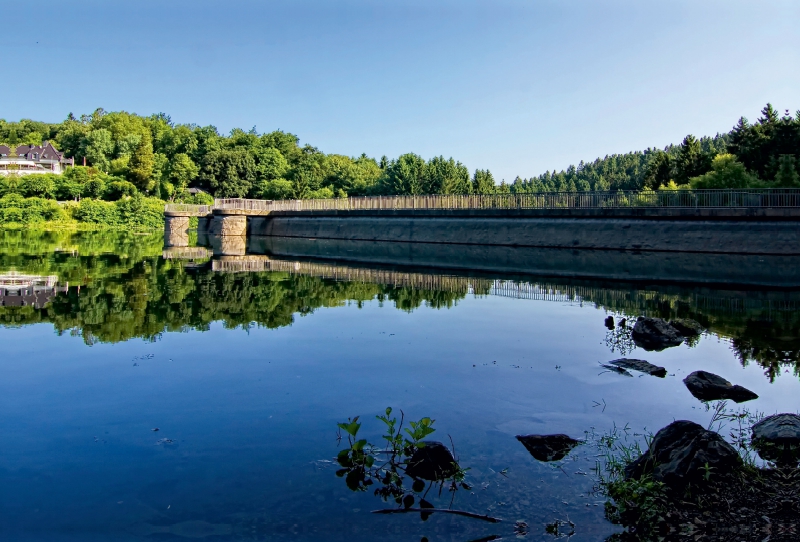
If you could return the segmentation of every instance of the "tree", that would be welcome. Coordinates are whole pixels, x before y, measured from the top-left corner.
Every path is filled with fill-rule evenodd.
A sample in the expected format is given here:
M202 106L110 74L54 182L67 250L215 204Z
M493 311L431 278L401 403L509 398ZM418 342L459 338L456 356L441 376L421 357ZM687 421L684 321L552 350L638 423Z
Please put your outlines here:
M143 191L152 189L154 185L153 175L155 162L151 137L148 132L142 136L138 145L132 154L128 166L128 178L130 182L136 186L139 190Z
M678 184L686 184L692 178L704 174L710 169L711 161L702 151L701 144L692 134L686 136L681 144L676 162L676 166L675 179Z
M85 139L81 154L86 157L89 164L103 171L108 171L110 163L110 157L114 150L114 144L111 132L101 127L100 129L92 130Z
M647 164L644 185L652 189L656 189L663 185L667 185L672 178L672 170L670 157L665 151L658 151L652 154Z
M222 149L210 152L205 158L200 176L201 180L209 186L216 197L244 197L251 189L256 179L256 165L252 156L244 148L236 148L232 149Z
M691 187L697 189L714 189L754 187L759 185L757 177L748 173L744 165L737 161L734 155L725 153L716 156L712 162L712 171L702 175L690 179Z
M170 164L169 178L174 186L176 194L184 191L189 185L199 174L199 168L191 159L187 154L179 153L174 156Z
M429 194L466 194L470 192L471 188L468 170L459 162L457 162L452 158L445 160L442 155L431 159L427 164L425 170L423 192Z
M473 176L472 181L473 187L472 192L479 194L491 194L495 192L496 188L494 178L489 170L482 170L476 169Z
M418 155L411 153L407 153L392 161L387 168L386 187L389 194L407 194L416 195L424 193L424 188L426 169L425 161Z
M796 166L795 155L785 154L780 156L778 162L779 164L778 171L775 178L775 186L783 188L796 188L800 187L800 176L797 171Z

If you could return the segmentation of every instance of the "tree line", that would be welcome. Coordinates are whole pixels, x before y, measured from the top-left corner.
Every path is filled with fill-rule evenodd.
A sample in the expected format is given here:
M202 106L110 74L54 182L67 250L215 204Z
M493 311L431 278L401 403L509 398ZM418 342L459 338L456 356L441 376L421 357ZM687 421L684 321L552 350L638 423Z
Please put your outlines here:
M742 117L730 132L710 137L687 136L680 144L609 156L555 171L498 184L489 169L470 170L458 160L438 156L427 160L411 152L393 159L327 154L308 144L301 145L298 136L280 130L264 133L235 129L225 136L214 127L175 123L164 113L148 116L100 110L77 118L71 114L62 122L53 124L28 120L13 122L0 121L0 141L12 147L22 144L40 144L46 140L81 165L61 176L47 175L3 179L0 192L63 200L89 198L113 201L142 194L166 200L206 204L212 196L275 199L299 199L378 195L529 193L547 191L589 191L698 188L777 187L800 187L800 112L781 115L768 103L754 124Z

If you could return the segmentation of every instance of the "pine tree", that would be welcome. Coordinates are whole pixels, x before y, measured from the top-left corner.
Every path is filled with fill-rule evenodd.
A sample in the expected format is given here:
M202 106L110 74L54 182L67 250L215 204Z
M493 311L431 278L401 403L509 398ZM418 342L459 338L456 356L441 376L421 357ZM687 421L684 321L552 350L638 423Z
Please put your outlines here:
M780 156L778 163L778 170L775 179L775 183L776 187L787 188L795 188L800 187L800 176L796 169L795 155L785 154Z
M144 191L153 188L153 173L155 162L151 135L147 132L143 134L138 145L132 154L128 166L128 176L130 181L140 190Z

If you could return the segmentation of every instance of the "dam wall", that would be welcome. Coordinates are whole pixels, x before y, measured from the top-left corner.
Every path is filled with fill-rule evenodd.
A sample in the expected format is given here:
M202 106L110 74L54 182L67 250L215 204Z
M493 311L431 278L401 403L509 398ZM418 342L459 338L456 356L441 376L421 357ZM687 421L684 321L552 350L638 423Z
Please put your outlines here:
M702 214L639 216L596 216L592 213L506 216L489 215L473 216L428 213L413 215L386 214L382 216L351 214L332 216L311 213L248 217L247 234L254 237L272 237L359 241L545 248L677 252L695 253L800 255L800 219L786 216L731 216L725 213L709 214L706 208Z

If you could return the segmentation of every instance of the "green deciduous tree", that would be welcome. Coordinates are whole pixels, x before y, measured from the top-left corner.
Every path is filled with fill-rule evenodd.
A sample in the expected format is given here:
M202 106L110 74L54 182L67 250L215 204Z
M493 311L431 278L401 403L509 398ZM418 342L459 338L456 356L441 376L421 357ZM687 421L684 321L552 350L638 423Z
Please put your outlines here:
M152 189L154 185L154 181L153 177L155 162L151 137L148 132L142 136L139 143L133 152L128 165L128 180L136 186L139 190L144 191Z
M759 185L757 177L748 173L746 169L742 163L738 162L734 155L725 153L716 156L712 163L712 171L690 179L691 188L702 189L717 189L754 187Z
M205 158L200 177L211 189L216 197L243 197L249 193L256 179L256 165L252 156L244 148L235 148L233 149L222 149L210 152Z
M175 193L182 193L188 186L199 174L199 168L186 153L178 153L173 158L170 164L169 178L175 188Z
M82 150L82 155L85 156L89 164L103 171L108 171L110 163L110 159L114 150L114 143L111 132L103 128L90 131L85 139Z

